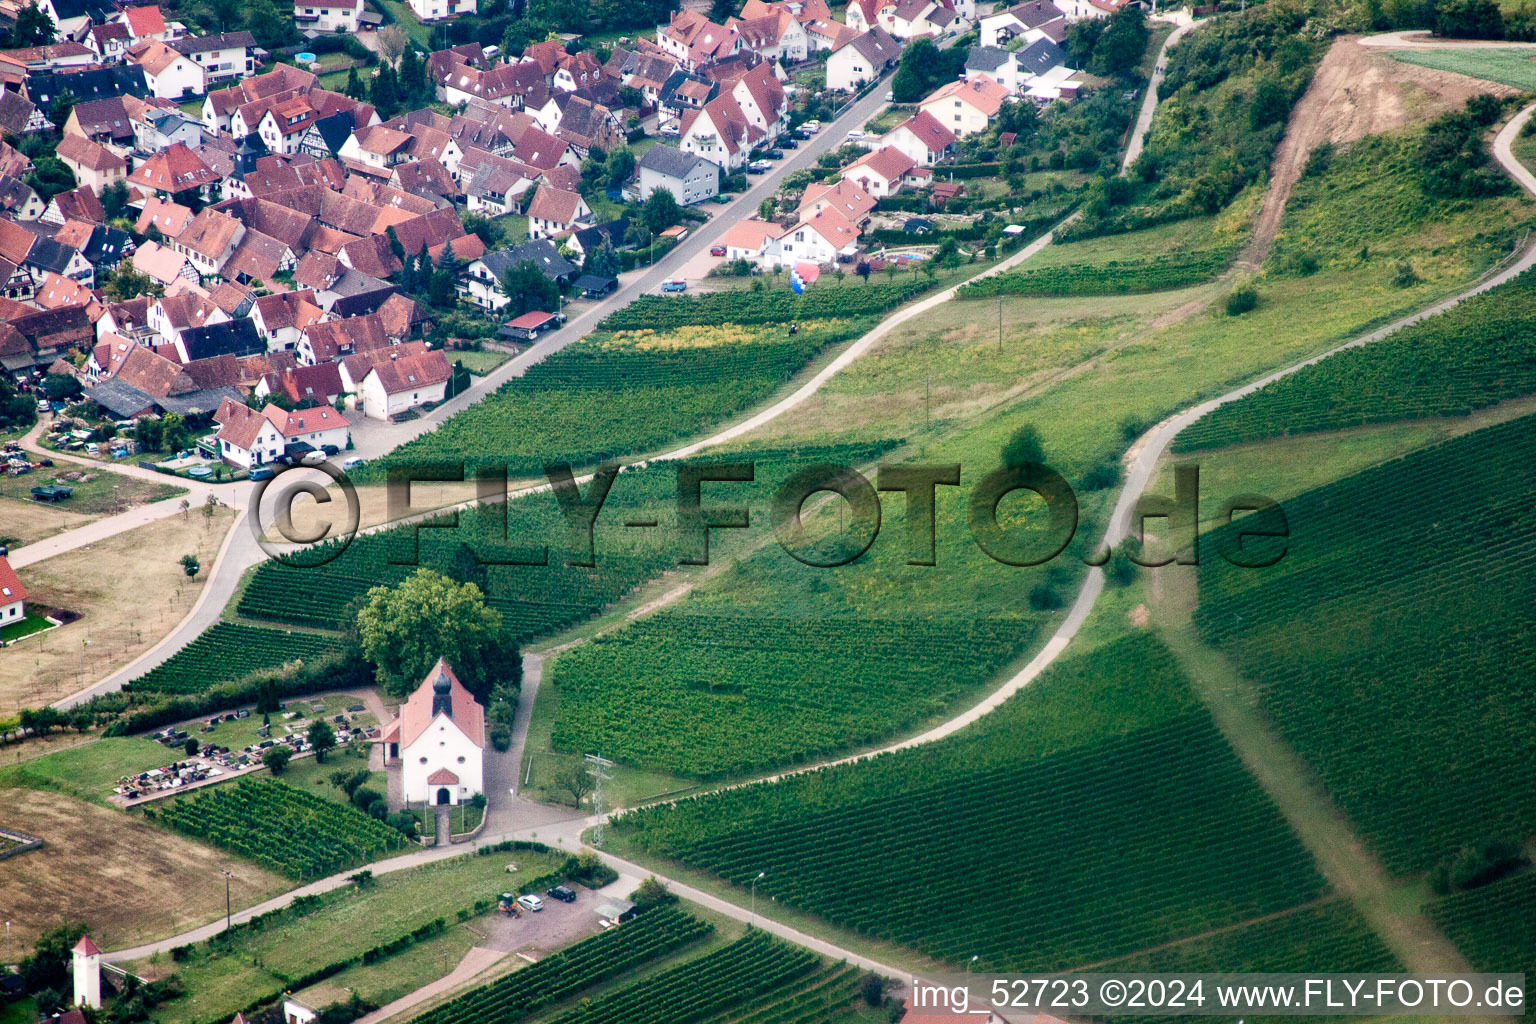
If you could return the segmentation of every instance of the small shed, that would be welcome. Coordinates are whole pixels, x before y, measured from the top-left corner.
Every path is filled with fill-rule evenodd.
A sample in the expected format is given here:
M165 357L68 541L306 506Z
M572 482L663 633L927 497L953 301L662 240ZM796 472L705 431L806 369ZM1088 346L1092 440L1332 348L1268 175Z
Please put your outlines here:
M612 277L593 274L583 274L575 280L574 285L586 298L597 299L610 294L618 288L618 280Z
M532 311L524 314L504 324L498 333L507 337L524 340L533 340L540 334L555 327L561 318L556 314L539 311Z
M616 898L607 901L595 907L593 912L606 927L626 921L635 916L635 905L632 901Z

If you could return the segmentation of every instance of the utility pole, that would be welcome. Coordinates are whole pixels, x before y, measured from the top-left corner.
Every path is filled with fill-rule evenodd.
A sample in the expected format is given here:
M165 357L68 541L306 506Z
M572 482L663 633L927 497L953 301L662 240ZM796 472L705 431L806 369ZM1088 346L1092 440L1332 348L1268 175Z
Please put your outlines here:
M603 822L602 785L603 781L612 779L605 770L614 766L615 763L596 754L590 754L585 756L588 763L587 771L594 779L593 796L594 813L600 817L593 832L593 845L601 847L603 840Z
M226 934L232 929L232 909L230 883L233 875L227 870L223 870L222 872L226 878Z
M766 872L761 871L753 880L751 884L751 924L755 927L755 889L757 882L765 877Z
M1000 291L997 298L998 304L997 308L998 314L998 338L999 354L1003 349L1003 298Z

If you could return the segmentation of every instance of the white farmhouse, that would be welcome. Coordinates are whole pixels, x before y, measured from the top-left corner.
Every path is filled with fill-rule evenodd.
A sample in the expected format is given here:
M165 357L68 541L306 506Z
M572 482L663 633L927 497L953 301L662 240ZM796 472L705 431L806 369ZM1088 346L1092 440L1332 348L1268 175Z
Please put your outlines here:
M0 555L0 627L19 621L25 617L25 601L27 596L25 588L5 557Z
M482 762L485 734L483 709L460 683L444 660L439 659L422 683L400 708L398 717L385 728L382 737L387 765L401 773L403 799L409 804L456 805L482 792Z
M226 398L213 418L221 426L216 436L220 456L226 463L248 469L269 463L281 456L289 443L304 442L317 449L329 444L343 450L350 440L350 425L342 414L327 406L289 412L270 404L259 412Z

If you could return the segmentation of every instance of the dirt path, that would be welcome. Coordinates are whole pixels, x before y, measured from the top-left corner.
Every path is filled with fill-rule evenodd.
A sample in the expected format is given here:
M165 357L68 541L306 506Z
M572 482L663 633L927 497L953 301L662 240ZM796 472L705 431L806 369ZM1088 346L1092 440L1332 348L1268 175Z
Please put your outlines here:
M1258 270L1278 233L1288 199L1315 147L1326 141L1340 146L1369 135L1378 134L1461 107L1471 96L1486 92L1501 96L1515 95L1517 90L1461 75L1394 61L1375 37L1364 42L1356 36L1336 39L1317 69L1306 92L1294 108L1269 170L1269 182L1251 239L1238 262L1249 271Z

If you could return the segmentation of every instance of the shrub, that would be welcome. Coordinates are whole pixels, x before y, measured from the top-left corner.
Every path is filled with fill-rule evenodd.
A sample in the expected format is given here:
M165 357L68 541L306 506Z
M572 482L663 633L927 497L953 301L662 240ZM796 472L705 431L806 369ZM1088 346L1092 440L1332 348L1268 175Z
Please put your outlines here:
M1225 311L1228 316L1239 316L1252 311L1257 307L1259 299L1258 291L1251 282L1244 281L1237 284L1228 295L1225 301Z

